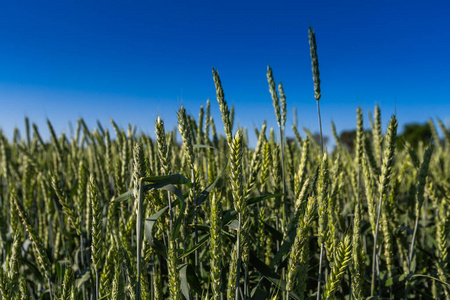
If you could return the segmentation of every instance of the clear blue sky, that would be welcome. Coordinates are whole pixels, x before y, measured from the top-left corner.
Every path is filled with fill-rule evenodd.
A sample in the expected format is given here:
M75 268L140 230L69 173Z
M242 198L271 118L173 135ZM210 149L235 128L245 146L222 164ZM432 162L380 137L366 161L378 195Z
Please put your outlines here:
M265 119L270 120L269 125L276 126L266 75L267 63L273 68L275 80L284 84L289 110L287 128L291 127L293 106L297 107L299 127L308 127L314 132L318 130L308 43L308 26L312 25L316 33L322 85L321 108L325 134L330 135L330 121L335 121L338 131L355 128L356 106L362 106L365 118L375 104L381 105L384 129L395 107L400 124L426 121L431 117L450 122L450 22L448 1L406 1L402 0L356 1L147 1L143 2L121 1L5 1L0 2L0 128L10 137L15 125L22 129L25 115L38 124L44 137L49 135L45 122L48 117L58 131L69 131L68 123L83 117L91 128L99 121L108 128L110 117L125 128L129 122L153 136L155 119L160 114L170 129L176 126L176 112L182 102L189 112L197 116L200 105L210 98L218 129L223 133L211 72L212 65L219 71L228 104L236 106L236 125L246 126L253 135L253 125L260 126Z

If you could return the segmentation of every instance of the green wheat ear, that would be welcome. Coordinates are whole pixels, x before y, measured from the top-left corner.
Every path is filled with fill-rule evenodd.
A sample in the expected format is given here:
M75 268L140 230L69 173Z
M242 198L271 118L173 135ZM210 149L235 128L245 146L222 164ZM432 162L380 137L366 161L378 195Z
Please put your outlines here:
M350 238L347 234L339 244L332 267L331 274L328 279L323 293L323 299L333 299L334 294L339 287L339 285L350 262L351 258L351 242Z
M224 124L225 132L227 137L228 145L231 145L233 137L232 136L232 125L230 116L230 112L226 101L225 98L221 82L218 71L216 71L213 67L212 72L216 90L217 100L218 102L222 120Z
M51 264L49 259L44 245L41 239L38 235L33 225L30 221L28 216L24 209L22 203L15 197L13 200L20 217L27 231L34 246L37 256L37 261L39 266L43 272L45 277L49 282L51 279Z
M302 255L301 254L305 249L308 239L308 232L313 219L316 207L315 198L311 196L308 201L305 213L302 219L299 220L297 227L295 240L289 257L289 266L287 270L286 285L287 299L289 299L289 295L293 288L295 281L296 276L298 271L301 266ZM302 276L306 276L303 273Z
M77 210L74 205L69 199L66 194L61 188L57 182L56 176L52 176L51 182L53 189L54 189L59 201L63 207L63 211L67 216L70 221L72 226L76 231L78 235L81 235L81 225L79 215L76 211L78 211Z
M66 269L64 275L64 279L62 287L62 293L60 299L63 300L67 300L72 299L71 295L72 289L73 288L75 283L74 280L74 276L73 271L71 266L69 264Z
M281 112L280 107L280 103L277 92L276 87L275 81L273 76L273 72L270 66L268 66L267 69L267 78L269 85L269 90L273 101L273 105L275 110L275 113L279 126L281 126L282 122Z
M320 81L319 74L320 76L318 59L317 52L317 47L315 35L314 31L310 26L309 28L309 41L310 49L311 63L313 75L314 86L315 96L316 100L320 100L321 96Z
M186 111L182 106L177 113L178 119L178 129L182 137L184 147L189 164L190 169L194 168L194 162L195 160L193 148L193 138L191 134L191 128Z

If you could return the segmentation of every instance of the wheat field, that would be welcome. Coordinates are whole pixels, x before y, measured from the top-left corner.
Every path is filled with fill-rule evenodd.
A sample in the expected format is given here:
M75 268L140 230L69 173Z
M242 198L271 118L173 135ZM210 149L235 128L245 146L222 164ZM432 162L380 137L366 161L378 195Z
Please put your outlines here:
M200 108L198 117L189 115L183 107L178 109L178 130L169 131L160 117L155 122L155 139L132 128L121 128L111 121L115 132L110 132L100 124L92 130L80 118L73 136L57 135L49 121L50 140L43 140L38 127L27 119L24 136L17 131L10 141L0 130L0 299L327 299L450 299L449 271L450 129L437 119L443 140L430 120L434 141L422 141L416 148L406 143L404 149L397 149L397 118L392 116L387 128L382 128L380 107L376 107L370 118L370 130L364 130L363 112L358 107L355 118L356 138L353 149L348 148L339 138L332 123L336 147L328 152L308 129L303 134L293 125L294 137L285 137L287 106L282 84L276 85L272 69L268 67L268 84L279 128L254 128L257 145L249 148L249 130L234 127L234 108L228 108L218 71L212 69L221 121L212 118L210 101ZM315 100L319 108L321 92L314 32L310 29L310 40ZM218 134L216 126L223 126L225 135Z

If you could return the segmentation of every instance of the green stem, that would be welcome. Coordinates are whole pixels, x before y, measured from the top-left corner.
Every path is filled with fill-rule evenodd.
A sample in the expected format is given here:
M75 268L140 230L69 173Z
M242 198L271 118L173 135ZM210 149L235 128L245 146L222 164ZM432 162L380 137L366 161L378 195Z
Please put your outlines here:
M240 273L240 266L241 262L240 247L240 242L241 222L241 213L238 213L238 221L237 240L236 245L237 253L237 257L236 276L236 287L235 300L238 300L239 298L239 293Z
M280 145L281 157L282 177L282 192L283 194L282 199L284 206L283 217L282 232L285 232L285 228L287 223L288 208L286 194L286 185L285 174L284 153L284 130L283 126L279 125L280 137Z
M136 288L136 300L140 300L141 298L141 263L142 241L142 210L144 195L144 193L142 185L143 180L141 178L139 181L139 190L138 209L138 213L136 226L137 234L137 266L138 278Z
M415 243L418 226L419 216L417 215L415 220L415 224L413 234L411 243L410 248L410 254L408 268L409 273L411 273L411 264L414 257L415 252L414 249L414 245Z
M317 100L318 119L319 121L320 137L320 141L321 149L322 155L324 151L323 144L323 138L322 131L321 116L320 111L319 100Z
M198 219L197 206L196 191L195 186L196 182L195 175L195 171L193 165L191 167L192 187L193 193L194 213L194 244L197 245L198 243L198 228L197 230ZM199 263L198 250L196 249L194 254L195 258L195 268L196 274L199 274ZM198 294L196 294L194 299L198 299Z
M48 280L49 290L50 300L53 300L52 289L51 282L49 278L46 280Z
M320 300L321 290L321 286L322 272L323 254L324 247L324 243L322 242L321 244L319 260L319 270L318 281L317 296L317 300Z
M374 238L373 256L372 259L372 271L371 292L371 296L374 296L375 290L376 271L377 263L376 255L377 243L379 228L379 223L381 215L382 202L383 194L381 194L380 197L378 207L378 209L376 227Z

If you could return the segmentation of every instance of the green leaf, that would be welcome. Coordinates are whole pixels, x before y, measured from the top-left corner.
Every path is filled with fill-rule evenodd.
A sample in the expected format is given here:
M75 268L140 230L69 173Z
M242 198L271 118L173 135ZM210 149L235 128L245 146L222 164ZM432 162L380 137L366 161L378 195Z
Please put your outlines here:
M174 174L172 175L157 176L149 177L144 177L140 179L144 182L154 182L151 184L144 185L144 190L145 192L156 189L162 189L167 190L175 194L179 199L180 197L184 200L183 195L180 190L172 184L185 184L191 187L190 181L180 174ZM112 200L114 203L126 201L133 198L133 190L129 190Z
M388 287L392 286L405 280L408 276L407 274L403 274L401 275L397 275L393 277L388 278L385 283L385 286Z
M296 233L296 229L294 229L290 231L281 245L279 250L275 255L270 264L270 267L273 267L277 264L282 260L283 256L289 252L295 240Z
M439 283L441 284L450 291L450 284L447 283L442 281L439 279L428 275L422 274L415 274L410 277L410 281L411 281L416 278L426 278L434 280Z
M88 269L84 269L81 273L81 277L77 279L76 278L75 284L78 290L79 289L80 289L83 284L89 280L91 276L90 274L90 270Z
M231 221L228 225L230 229L237 231L239 228L239 221L235 219Z
M258 196L250 198L247 199L247 205L250 206L255 204L272 198L281 196L283 194L270 194L268 195ZM238 216L237 212L233 209L229 209L231 210L224 211L223 214L222 223L224 227L226 225Z
M272 238L276 241L282 241L283 237L283 233L278 230L265 222L263 222L264 228L271 234Z
M181 266L180 265L179 271L180 285L181 291L184 297L188 300L192 299L190 296L189 291L192 290L196 293L200 295L202 294L202 290L201 285L195 273L195 271L194 267L190 264L185 264Z
M225 164L225 165L221 172L216 178L206 189L201 192L199 196L196 200L196 205L200 205L206 200L210 193L218 182L221 177L226 170L226 168L228 161Z
M223 212L222 222L223 226L225 226L233 220L238 216L237 212L233 209L228 210Z
M115 203L117 203L129 200L130 199L133 197L133 189L122 194L115 198L110 202Z
M280 193L276 194L271 194L259 196L252 197L247 199L247 201L246 199L247 205L251 205L267 200L273 198L280 197L284 194L283 193Z
M251 299L254 300L264 300L268 298L269 297L269 293L257 287L251 292Z
M153 227L158 219L168 210L168 206L167 206L162 209L145 220L144 229L145 232L145 236L149 243L152 248L154 249L165 258L167 259L167 251L165 246L164 243L154 237L152 231Z
M258 259L254 253L250 253L250 264L254 266L260 274L279 288L283 291L286 292L286 282L280 278L278 274L275 273L269 266L265 265L262 261ZM300 298L295 292L291 291L289 294L293 299L300 300Z
M179 255L178 259L181 259L186 257L193 253L199 248L207 242L210 237L210 234L208 234L195 245L190 249L186 251L187 252L180 256Z
M144 182L147 182L171 184L187 184L189 187L190 182L186 177L181 174L173 174L171 175L164 175L160 176L144 177L140 179Z
M71 262L67 260L61 260L56 263L56 269L58 281L62 283L64 278L65 272L65 271L67 268L71 268Z
M180 189L179 189L172 184L170 183L162 183L158 184L144 185L144 191L147 191L155 189L162 189L170 192L176 196L182 203L182 207L184 202L184 198L183 194Z

